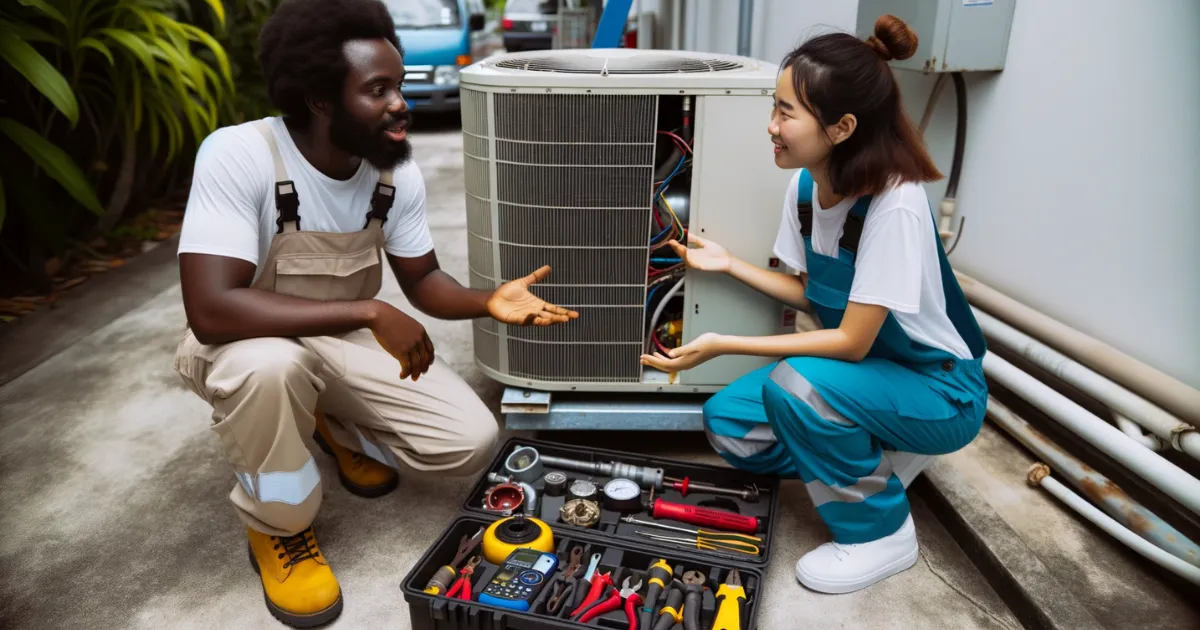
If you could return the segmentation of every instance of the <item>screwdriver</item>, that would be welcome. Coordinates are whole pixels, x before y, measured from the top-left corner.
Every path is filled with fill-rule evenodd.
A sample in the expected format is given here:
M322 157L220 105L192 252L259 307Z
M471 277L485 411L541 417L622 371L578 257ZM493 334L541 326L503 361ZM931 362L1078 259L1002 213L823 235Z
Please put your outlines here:
M655 606L662 592L667 586L668 582L673 576L673 571L670 565L663 559L658 559L648 569L647 576L648 590L644 602L639 621L639 628L647 630L651 629L651 622Z
M761 544L764 540L760 537L748 534L715 531L702 529L693 529L668 525L656 522L637 519L631 515L620 518L620 521L628 524L651 527L684 533L710 539L743 542L755 545Z
M718 608L715 622L710 630L742 630L742 621L746 600L745 590L741 584L739 570L732 569L725 582L719 586L716 596L716 601Z

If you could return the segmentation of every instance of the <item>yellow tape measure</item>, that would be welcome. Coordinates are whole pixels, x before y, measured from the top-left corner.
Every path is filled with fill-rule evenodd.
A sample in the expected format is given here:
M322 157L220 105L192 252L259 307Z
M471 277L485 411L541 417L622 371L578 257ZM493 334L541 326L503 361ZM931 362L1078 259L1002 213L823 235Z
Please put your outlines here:
M511 517L497 521L486 529L482 543L483 555L489 563L499 565L515 550L525 548L553 554L555 548L552 530L546 523L538 519L521 515Z

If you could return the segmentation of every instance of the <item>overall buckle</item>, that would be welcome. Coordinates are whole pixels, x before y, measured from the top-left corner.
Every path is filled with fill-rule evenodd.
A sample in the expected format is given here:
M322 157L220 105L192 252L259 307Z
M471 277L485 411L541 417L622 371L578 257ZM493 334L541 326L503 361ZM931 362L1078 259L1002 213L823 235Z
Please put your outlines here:
M288 222L294 222L299 230L300 218L298 211L299 201L293 180L288 180L275 183L275 204L279 215L276 222L278 227L277 233L282 233L284 225Z
M390 185L381 183L377 183L370 202L371 210L368 214L364 228L369 227L371 219L379 219L381 224L386 222L388 214L393 204L396 187Z

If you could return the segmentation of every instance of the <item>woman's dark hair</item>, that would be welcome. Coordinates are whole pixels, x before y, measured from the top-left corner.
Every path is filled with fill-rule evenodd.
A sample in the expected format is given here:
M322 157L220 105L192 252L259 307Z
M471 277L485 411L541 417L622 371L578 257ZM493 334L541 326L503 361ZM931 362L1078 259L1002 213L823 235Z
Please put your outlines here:
M791 69L794 88L802 105L819 120L823 128L835 124L846 114L853 114L857 120L856 129L849 138L833 147L828 163L828 174L835 192L840 195L855 196L880 193L897 183L935 181L942 176L927 151L919 132L903 111L899 89L887 61L907 59L917 52L918 36L900 19L890 14L876 20L874 33L865 42L847 33L826 34L809 40L788 54L781 67Z
M385 5L379 0L284 0L264 25L259 36L259 59L271 103L281 111L288 122L303 128L309 124L310 115L305 96L333 102L340 106L348 66L344 57L343 46L347 41L362 39L386 39L403 55L403 50L395 32L394 22Z

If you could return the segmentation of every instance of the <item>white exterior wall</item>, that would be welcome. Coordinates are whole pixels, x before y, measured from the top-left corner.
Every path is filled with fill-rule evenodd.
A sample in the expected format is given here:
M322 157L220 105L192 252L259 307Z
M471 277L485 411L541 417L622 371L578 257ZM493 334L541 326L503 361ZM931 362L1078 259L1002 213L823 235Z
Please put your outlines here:
M1020 1L1016 6L1005 71L988 75L967 75L969 129L959 194L959 215L967 219L963 238L953 256L954 265L984 282L1195 387L1200 387L1200 176L1200 3L1195 0L1158 0L1141 4L1116 0ZM853 31L857 7L855 0L756 0L751 56L776 62L801 39L831 28ZM684 49L736 53L738 0L686 0ZM952 155L955 111L952 85L946 84L926 139L942 171L948 175ZM899 72L906 108L919 121L935 77ZM944 181L928 186L935 208L944 188Z

